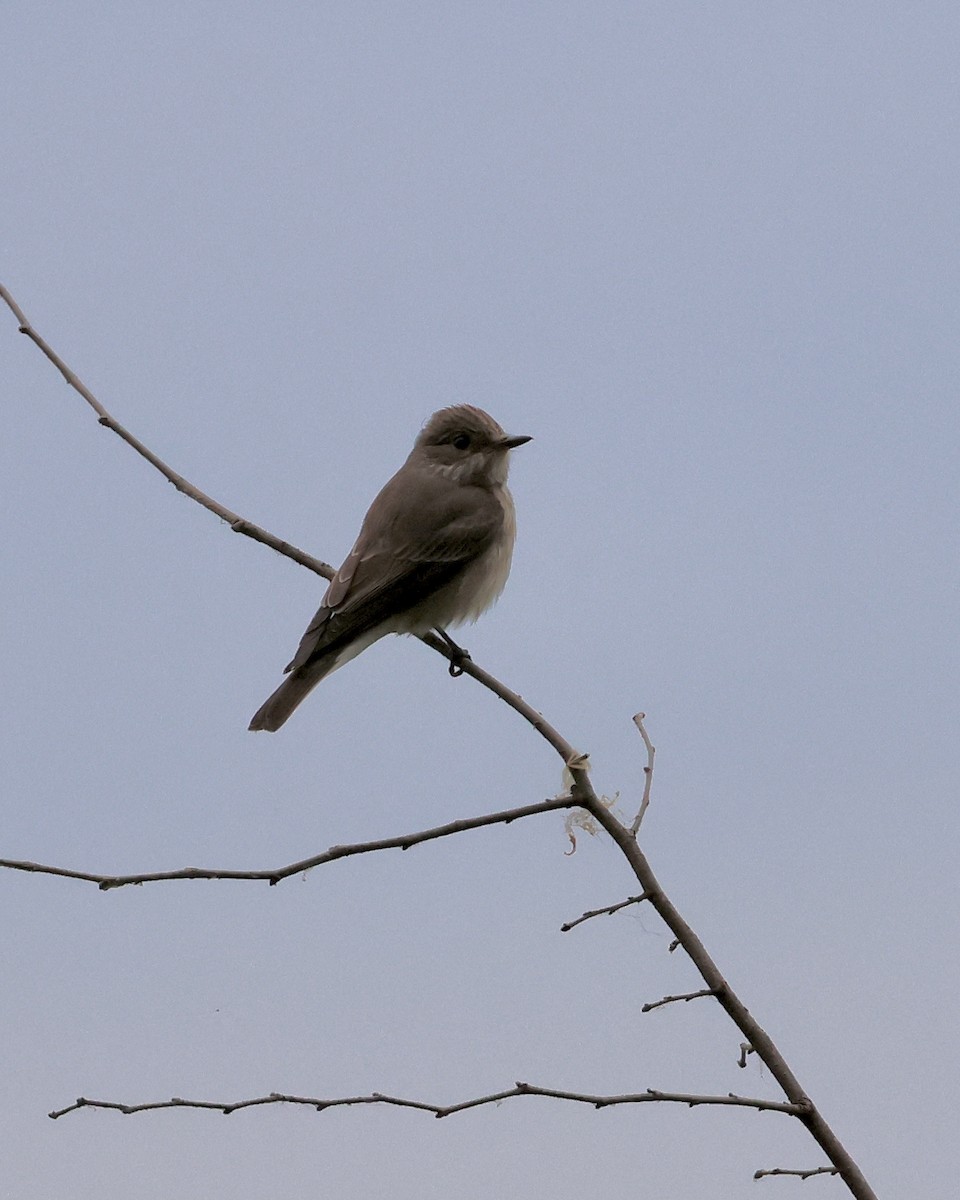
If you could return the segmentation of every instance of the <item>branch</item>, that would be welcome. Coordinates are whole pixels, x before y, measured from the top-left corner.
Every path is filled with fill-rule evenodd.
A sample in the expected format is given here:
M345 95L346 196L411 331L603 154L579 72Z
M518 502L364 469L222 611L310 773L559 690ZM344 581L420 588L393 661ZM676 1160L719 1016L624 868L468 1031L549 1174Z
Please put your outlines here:
M667 896L634 835L597 798L588 780L582 780L583 805L608 833L623 854L652 905L690 958L707 987L784 1091L787 1100L803 1111L799 1118L841 1176L855 1200L878 1200L856 1162L815 1105L806 1094L775 1043L729 985L702 942Z
M317 855L271 870L238 870L188 867L172 871L122 875L97 874L23 861L0 859L0 868L57 876L95 883L103 891L150 882L187 879L223 879L247 881L266 881L272 886L287 878L340 859L390 849L406 850L415 845L494 824L509 824L518 819L580 805L580 801L570 796L549 799L538 803L455 821L423 831L366 842L335 846Z
M33 327L6 288L0 283L0 297L9 307L18 321L19 331L30 339L59 371L69 386L77 392L95 412L101 425L111 430L161 473L180 492L215 514L228 524L233 531L266 545L327 579L331 579L335 573L333 568L228 509L178 474L115 419L104 407L90 390Z
M633 716L633 721L639 731L647 750L647 763L644 769L645 781L641 804L637 814L630 828L631 833L635 836L638 832L645 813L649 805L653 776L655 753L655 749L643 724L646 714L641 712Z
M107 888L162 878L259 878L274 882L287 875L348 854L409 845L481 825L507 821L556 807L583 807L607 833L626 859L648 899L693 962L707 986L707 994L713 994L780 1085L794 1114L804 1123L857 1200L877 1200L860 1169L803 1089L779 1050L727 982L702 943L662 889L635 837L648 800L654 750L647 737L648 761L644 800L633 827L627 827L603 804L589 780L587 755L580 753L528 703L487 672L466 659L461 670L491 690L523 718L557 751L570 774L570 795L551 802L446 826L434 831L350 847L340 847L276 872L238 872L193 870L137 876L109 877L42 867L37 864L9 862L0 863L11 868L57 874L88 880ZM180 476L112 418L76 375L36 332L8 291L0 284L0 296L18 320L20 331L30 338L99 417L99 422L112 430L166 477L177 489L229 523L231 529L264 544L325 577L332 577L332 568L223 507ZM420 640L449 659L451 654L435 635L427 635Z
M600 915L610 915L628 906L640 903L650 898L645 892L638 895L629 897L621 902L595 910L588 910L575 920L565 923L560 928L561 932L567 932L584 922Z
M685 994L669 995L655 1002L645 1003L641 1008L641 1013L646 1013L660 1007L676 1002L688 1002L694 999L712 996L716 994L713 989L703 989L697 991Z
M603 1096L541 1087L518 1081L513 1088L445 1106L376 1093L367 1095L329 1099L273 1093L263 1097L229 1102L196 1101L179 1098L131 1105L116 1102L91 1100L80 1096L74 1104L47 1114L53 1120L83 1108L111 1109L127 1115L168 1108L191 1108L213 1110L228 1115L241 1109L272 1104L293 1104L313 1107L319 1112L335 1107L380 1104L412 1108L428 1112L439 1118L520 1096L537 1096L586 1104L598 1109L620 1105L657 1102L682 1104L691 1107L715 1105L752 1108L758 1111L772 1111L794 1116L800 1115L797 1107L788 1103L735 1095L701 1095L665 1092L649 1089L641 1093Z
M765 1177L774 1176L795 1176L803 1180L820 1175L836 1175L840 1173L836 1167L831 1166L805 1170L790 1170L777 1168L768 1170L759 1170L754 1173L754 1181Z

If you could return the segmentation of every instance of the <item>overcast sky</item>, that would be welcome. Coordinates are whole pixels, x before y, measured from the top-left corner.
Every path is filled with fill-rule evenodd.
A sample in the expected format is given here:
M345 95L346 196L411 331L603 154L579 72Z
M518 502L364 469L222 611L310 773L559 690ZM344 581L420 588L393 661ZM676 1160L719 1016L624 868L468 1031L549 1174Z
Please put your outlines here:
M946 1198L955 1179L958 957L958 246L960 242L960 11L954 3L830 3L151 3L9 4L0 45L0 281L108 408L175 468L230 507L328 561L345 556L367 506L435 408L473 402L533 441L512 456L519 531L513 574L500 605L461 637L476 659L539 707L592 762L595 783L628 815L640 801L643 750L629 718L644 709L659 758L643 844L669 893L883 1196ZM631 909L561 935L561 923L637 890L611 843L582 836L572 857L558 814L408 850L354 859L281 884L166 882L104 893L85 883L1 870L3 1194L17 1200L324 1195L349 1200L501 1200L838 1196L837 1181L751 1180L753 1170L824 1162L800 1126L775 1114L653 1106L600 1111L527 1098L441 1120L394 1108L74 1113L54 1123L45 1114L82 1096L133 1103L179 1096L228 1102L276 1091L330 1097L378 1091L443 1104L527 1082L601 1094L649 1088L780 1096L756 1060L738 1070L739 1034L709 1000L640 1014L641 1004L700 983L651 910ZM498 700L409 639L385 640L328 680L276 736L246 732L317 606L322 583L180 496L97 420L2 311L1 856L98 871L275 867L341 843L388 836L554 795L562 785L557 757Z

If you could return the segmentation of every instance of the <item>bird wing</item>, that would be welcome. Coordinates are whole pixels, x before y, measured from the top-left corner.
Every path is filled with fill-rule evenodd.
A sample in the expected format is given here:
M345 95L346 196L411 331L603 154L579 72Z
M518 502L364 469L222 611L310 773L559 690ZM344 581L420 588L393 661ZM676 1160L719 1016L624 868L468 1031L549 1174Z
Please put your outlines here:
M503 525L503 508L497 497L488 489L458 484L430 469L412 475L409 466L386 484L369 509L356 544L331 581L321 605L307 629L286 672L300 669L316 656L346 644L436 592L493 544Z

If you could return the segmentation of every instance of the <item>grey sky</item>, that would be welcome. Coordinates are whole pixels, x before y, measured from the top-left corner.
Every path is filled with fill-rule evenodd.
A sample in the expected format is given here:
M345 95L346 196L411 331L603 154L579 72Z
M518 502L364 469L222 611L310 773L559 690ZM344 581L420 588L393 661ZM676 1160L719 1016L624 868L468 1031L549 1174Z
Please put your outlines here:
M369 500L404 458L424 417L452 401L478 404L531 442L512 457L520 536L506 596L462 641L592 756L597 787L637 804L643 754L629 717L645 709L659 765L643 842L665 885L883 1196L947 1197L954 1173L958 890L957 246L960 241L956 5L940 4L288 4L99 3L9 6L0 51L0 279L109 409L177 469L232 508L329 561L346 554ZM278 886L171 883L102 894L82 884L2 872L4 1196L330 1196L421 1200L787 1194L800 1183L750 1180L756 1167L819 1165L814 1143L776 1115L644 1108L599 1112L525 1099L443 1121L395 1109L119 1115L81 1111L54 1124L44 1114L82 1095L132 1102L178 1095L227 1101L277 1091L334 1096L379 1091L445 1103L526 1081L596 1093L659 1089L777 1094L758 1067L737 1070L737 1032L708 1003L639 1014L641 1003L698 985L651 912L630 912L560 935L560 923L635 890L611 847L585 837L569 858L561 816L351 862ZM276 866L341 842L385 836L551 795L561 787L557 760L505 707L414 642L390 638L325 682L275 737L245 732L317 604L319 582L185 501L105 430L0 312L0 384L3 390L2 855L97 870Z

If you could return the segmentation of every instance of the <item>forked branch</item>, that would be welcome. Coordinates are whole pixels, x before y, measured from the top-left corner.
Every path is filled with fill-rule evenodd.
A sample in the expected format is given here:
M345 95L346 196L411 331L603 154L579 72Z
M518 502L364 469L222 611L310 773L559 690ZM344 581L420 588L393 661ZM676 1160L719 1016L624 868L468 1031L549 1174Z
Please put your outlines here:
M643 898L653 906L693 962L706 986L704 994L713 994L783 1090L787 1101L778 1108L801 1120L833 1165L812 1173L837 1172L857 1200L877 1200L862 1172L801 1086L775 1044L730 987L701 942L665 894L635 837L649 802L654 750L640 718L636 721L648 752L644 793L639 812L631 827L624 824L600 801L589 778L587 756L579 752L528 703L469 659L462 663L464 673L476 679L522 716L558 753L570 774L569 796L513 812L511 818L573 805L584 808L615 842L641 886ZM223 507L178 474L118 423L32 326L7 290L0 284L0 295L17 319L21 333L30 338L97 415L100 423L114 432L167 478L176 488L228 523L231 529L268 546L328 579L333 568ZM515 1095L536 1094L588 1103L643 1102L641 1098L615 1100L533 1088L518 1084L515 1090L441 1110L431 1105L377 1096L355 1098L332 1102L279 1096L227 1105L205 1102L173 1101L136 1106L82 1100L52 1116L84 1107L111 1107L127 1113L154 1107L205 1107L228 1111L255 1104L286 1102L328 1107L333 1103L392 1103L427 1109L438 1116ZM217 872L210 874L192 871L141 876L108 877L44 867L34 864L7 862L10 867L89 880L107 888L154 878L249 878L252 873ZM361 848L337 848L282 870L292 873L319 865L335 856L415 843L401 837L366 844ZM743 1103L757 1107L757 1102L735 1099L683 1098L667 1093L642 1093L649 1100L671 1099L683 1103ZM449 659L450 654L439 638L429 634L421 640ZM508 818L496 813L493 820L459 824L466 828ZM253 874L274 883L280 878L275 872ZM426 831L436 837L462 831L451 826L442 832Z

